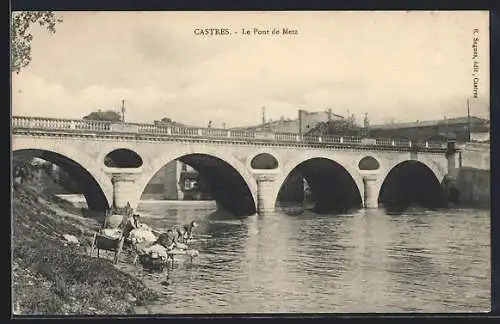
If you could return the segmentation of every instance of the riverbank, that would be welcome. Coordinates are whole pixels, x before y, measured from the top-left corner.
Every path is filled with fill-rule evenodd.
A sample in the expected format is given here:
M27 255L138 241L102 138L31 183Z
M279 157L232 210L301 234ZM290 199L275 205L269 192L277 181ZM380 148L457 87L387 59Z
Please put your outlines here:
M110 258L91 258L85 254L91 242L94 231L99 228L98 221L82 217L81 211L68 202L45 192L37 183L19 185L15 185L12 198L12 289L13 313L19 315L59 315L128 314L133 313L134 307L142 305L158 298L157 294L137 278L116 268L112 263ZM79 244L72 243L65 238L65 233L78 238Z
M139 202L139 204L163 204L171 206L182 206L205 207L216 207L216 201L212 200L172 200L154 199L144 199ZM83 194L57 194L55 196L71 203L75 206L86 208L86 200Z

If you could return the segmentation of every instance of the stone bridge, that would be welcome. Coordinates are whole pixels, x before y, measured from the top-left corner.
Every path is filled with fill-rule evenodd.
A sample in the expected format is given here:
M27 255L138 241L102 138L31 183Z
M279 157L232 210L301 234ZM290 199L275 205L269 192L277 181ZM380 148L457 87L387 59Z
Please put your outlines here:
M385 205L413 199L433 205L439 204L446 200L442 184L446 175L455 169L457 154L444 143L414 143L402 140L343 137L302 136L294 134L264 133L205 128L190 128L162 127L148 124L117 123L94 121L24 117L12 117L13 152L41 158L58 165L75 179L84 192L89 208L102 211L113 205L122 209L128 202L135 209L147 184L162 167L174 160L180 160L198 170L210 185L212 195L220 206L237 215L265 214L274 210L280 189L292 173L299 172L307 180L312 192L312 197L318 212L329 212L336 208L376 208L381 204Z

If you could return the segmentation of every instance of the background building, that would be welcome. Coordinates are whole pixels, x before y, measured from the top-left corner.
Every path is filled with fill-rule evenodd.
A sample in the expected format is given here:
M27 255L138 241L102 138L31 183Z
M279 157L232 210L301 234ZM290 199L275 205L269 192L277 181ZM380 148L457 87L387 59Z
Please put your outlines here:
M173 200L211 200L210 196L206 191L206 187L203 183L203 180L197 171L188 165L179 161L175 160L168 163L155 174L146 187L143 194L142 199Z
M236 130L241 130L261 132L291 133L300 134L305 134L309 130L314 128L317 124L331 120L343 120L345 117L332 113L331 109L326 111L313 112L309 112L305 110L298 110L298 118L294 119L282 117L278 120L275 121L271 120L252 126L238 127L232 129Z
M490 124L489 120L471 116L470 119L467 117L461 117L438 120L418 121L411 123L397 123L381 125L374 125L370 126L370 136L382 138L396 138L407 139L416 141L435 140L445 140L449 138L454 138L459 142L469 142L469 130L470 132L470 141L489 141L490 128Z

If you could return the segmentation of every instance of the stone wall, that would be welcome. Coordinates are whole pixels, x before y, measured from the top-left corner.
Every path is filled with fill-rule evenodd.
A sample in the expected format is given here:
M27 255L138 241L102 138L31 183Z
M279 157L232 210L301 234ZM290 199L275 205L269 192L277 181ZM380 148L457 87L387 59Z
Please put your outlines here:
M487 143L467 143L461 147L462 151L461 163L456 176L455 185L459 192L459 202L461 205L474 207L489 208L491 199L490 182L490 145Z
M344 118L331 114L331 111L310 112L303 110L298 111L299 116L298 118L299 130L301 134L305 134L314 128L317 124L322 122L326 122L330 120L340 120Z
M456 186L459 192L459 201L460 205L485 208L489 208L491 199L490 184L490 171L474 168L462 167L459 172L456 181Z
M490 143L466 143L468 144L458 146L462 150L461 155L461 167L470 168L475 168L483 170L490 170Z

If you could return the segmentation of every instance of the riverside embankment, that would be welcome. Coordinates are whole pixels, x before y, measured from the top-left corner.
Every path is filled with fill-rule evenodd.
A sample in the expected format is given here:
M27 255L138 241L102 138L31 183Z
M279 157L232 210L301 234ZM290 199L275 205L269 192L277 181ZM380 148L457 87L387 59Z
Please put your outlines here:
M467 143L461 147L461 156L459 159L459 166L456 178L456 186L459 192L459 203L464 206L468 206L478 208L489 208L491 203L490 175L490 147L489 143Z
M81 210L49 193L37 180L21 184L15 184L12 196L12 308L14 315L35 315L118 314L132 313L135 306L146 304L159 296L141 280L128 273L120 270L112 264L110 258L90 258L85 251L91 243L93 232L100 227L98 221L83 217ZM71 244L62 236L67 233L78 238L80 244Z

